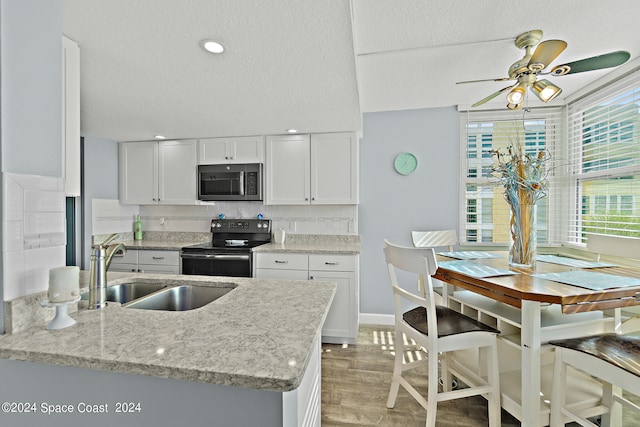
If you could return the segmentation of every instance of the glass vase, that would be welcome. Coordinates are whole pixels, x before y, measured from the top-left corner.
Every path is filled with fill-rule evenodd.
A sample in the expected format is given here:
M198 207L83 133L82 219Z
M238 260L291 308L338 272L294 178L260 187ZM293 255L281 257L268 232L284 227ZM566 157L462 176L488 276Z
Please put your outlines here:
M510 226L509 265L522 268L535 268L537 240L537 206L534 204L518 204L511 207Z

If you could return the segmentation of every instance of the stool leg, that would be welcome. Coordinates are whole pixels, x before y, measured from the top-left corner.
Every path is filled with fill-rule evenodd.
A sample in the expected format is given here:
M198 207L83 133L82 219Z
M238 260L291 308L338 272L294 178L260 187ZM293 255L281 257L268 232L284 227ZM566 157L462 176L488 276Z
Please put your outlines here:
M562 411L566 401L565 391L566 389L566 382L567 368L563 361L562 353L562 348L555 347L554 377L553 377L551 399L550 427L564 427Z
M439 382L438 357L437 353L433 354L429 351L428 356L428 381L427 404L427 410L426 427L435 427L437 408L437 398Z
M394 408L400 384L398 379L402 374L402 368L404 353L403 333L396 329L394 336L394 343L395 357L392 381L386 406L389 408Z
M491 427L499 427L501 424L501 405L500 380L498 363L497 340L495 338L491 345L487 349L487 377L488 381L492 387L492 391L488 399L489 425Z

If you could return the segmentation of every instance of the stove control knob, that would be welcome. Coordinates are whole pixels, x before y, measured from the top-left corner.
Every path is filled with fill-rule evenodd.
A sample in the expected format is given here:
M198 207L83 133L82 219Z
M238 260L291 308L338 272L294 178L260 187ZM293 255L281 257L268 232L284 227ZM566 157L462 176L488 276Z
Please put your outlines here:
M217 228L221 228L222 227L221 223L217 223L216 226Z

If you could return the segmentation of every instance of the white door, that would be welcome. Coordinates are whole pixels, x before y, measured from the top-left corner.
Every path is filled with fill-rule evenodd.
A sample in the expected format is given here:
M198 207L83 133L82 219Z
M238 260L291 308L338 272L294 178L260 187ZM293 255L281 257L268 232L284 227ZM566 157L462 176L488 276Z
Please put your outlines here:
M267 138L266 147L266 191L265 204L297 205L310 203L310 135L286 135L284 136L271 136Z
M200 139L198 142L199 155L198 164L223 164L228 162L229 158L228 149L228 145L230 145L230 138L208 138L204 139Z
M159 142L159 203L164 204L197 204L196 185L197 184L196 177L196 143L194 139L187 141L165 141Z
M262 136L253 136L251 137L240 137L232 139L231 150L232 163L264 163L264 141Z
M120 143L119 148L119 188L120 192L119 196L121 204L156 204L158 196L158 184L157 180L158 174L158 143L154 141L150 142Z
M336 133L332 134L323 134L311 135L311 204L358 204L358 198L358 160L357 141L354 133Z
M309 280L328 281L337 283L337 287L335 295L322 330L322 335L330 337L351 337L355 336L352 329L355 324L353 317L354 316L353 309L355 305L352 300L356 294L352 290L352 284L355 280L355 273L345 272L309 271Z

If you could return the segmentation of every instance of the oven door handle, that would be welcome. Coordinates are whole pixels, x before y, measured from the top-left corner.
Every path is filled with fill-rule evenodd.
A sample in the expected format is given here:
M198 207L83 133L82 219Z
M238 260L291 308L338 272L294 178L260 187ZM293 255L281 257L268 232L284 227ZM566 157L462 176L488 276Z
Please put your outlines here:
M182 254L181 258L196 259L233 260L244 261L250 259L250 255L237 255L205 254Z

